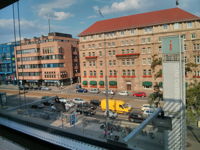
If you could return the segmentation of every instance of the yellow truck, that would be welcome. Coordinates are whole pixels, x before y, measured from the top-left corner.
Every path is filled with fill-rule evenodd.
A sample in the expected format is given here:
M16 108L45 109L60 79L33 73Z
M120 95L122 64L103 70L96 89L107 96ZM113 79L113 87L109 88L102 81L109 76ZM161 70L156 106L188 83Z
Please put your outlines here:
M108 99L109 105L109 110L111 110L117 113L127 113L131 111L132 109L132 107L127 104L123 101L122 100ZM106 99L102 99L101 102L101 106L100 104L102 111L104 111L106 110Z

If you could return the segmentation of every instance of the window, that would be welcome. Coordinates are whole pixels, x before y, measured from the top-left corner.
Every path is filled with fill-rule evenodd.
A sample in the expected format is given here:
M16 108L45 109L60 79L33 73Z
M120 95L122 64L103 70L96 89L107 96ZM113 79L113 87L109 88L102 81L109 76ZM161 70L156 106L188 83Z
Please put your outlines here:
M82 53L83 57L85 57L85 53Z
M196 64L200 64L200 56L195 56L195 62Z
M122 47L125 43L124 41L121 41L121 42Z
M151 69L148 70L148 75L151 75Z
M89 66L92 66L92 61L89 61Z
M96 62L95 61L91 61L93 62L93 66L96 66Z
M146 70L143 70L143 74L144 76L148 74L147 73Z
M120 35L124 35L124 31L119 32L122 34Z
M112 52L111 51L108 52L109 54L110 57L112 54Z
M122 65L125 65L125 60L123 58L122 62Z
M148 64L151 65L151 58L146 59L148 60Z
M100 61L99 65L100 64L101 67L103 65L103 61Z
M184 62L187 63L187 56L184 57Z
M127 75L130 76L131 74L130 75L130 70L127 70Z
M90 72L90 76L93 76L93 72L91 70Z
M117 72L118 71L114 70L114 76L117 76Z
M135 76L135 70L131 70L131 75L134 76Z
M186 39L186 35L184 33L183 35L182 33L181 38L185 40Z
M112 42L112 46L114 47L115 46L115 42Z
M127 48L126 53L129 54L129 49L128 50Z
M111 51L113 52L113 55L115 55L115 50Z
M145 29L144 27L144 32L147 33L152 32L153 31L153 27L146 27Z
M126 76L126 70L123 70L123 76Z
M122 54L125 54L125 50L123 48L122 50Z
M184 45L184 49L186 52L187 48L187 45L185 43Z
M151 53L151 47L148 47L147 49L147 53Z
M132 52L130 53L134 53L134 49L129 50Z
M110 75L111 77L113 73L111 69L109 75L110 73Z
M83 66L86 67L86 62L83 62Z
M142 48L142 54L145 54L146 52L146 48Z
M134 63L134 59L130 59L130 64L133 65Z
M196 38L196 34L195 33L191 33L191 38L194 39Z
M102 45L103 44L99 43L99 47L102 47Z
M82 45L82 49L85 49L85 45Z
M100 70L100 76L103 76L103 72L104 71Z
M87 74L85 70L84 72L84 76L87 76Z
M160 45L158 48L160 52L162 51L162 47Z
M113 65L116 65L116 60L113 60Z
M166 24L165 24L162 26L164 30L168 29L168 25Z
M127 66L128 65L130 65L130 62L128 58L126 61Z
M109 60L109 65L112 66L112 60Z
M146 58L143 58L142 60L142 64L145 65L146 65Z
M198 44L193 44L193 49L196 50L200 50L200 43Z
M158 42L162 42L162 37L159 37L158 40Z
M179 23L174 23L174 29L179 29Z
M94 76L96 76L96 71L94 71Z
M89 56L91 56L91 52L89 52Z
M187 28L192 28L192 22L187 22Z
M149 36L147 39L147 43L150 43L151 42L151 38Z
M102 56L102 51L99 51L99 56Z
M95 56L95 52L92 52L92 56Z
M130 32L132 34L134 34L135 30L136 29L131 29Z
M145 43L146 39L145 41L145 38L142 38L141 41L141 43Z
M130 40L130 45L134 45L134 40Z

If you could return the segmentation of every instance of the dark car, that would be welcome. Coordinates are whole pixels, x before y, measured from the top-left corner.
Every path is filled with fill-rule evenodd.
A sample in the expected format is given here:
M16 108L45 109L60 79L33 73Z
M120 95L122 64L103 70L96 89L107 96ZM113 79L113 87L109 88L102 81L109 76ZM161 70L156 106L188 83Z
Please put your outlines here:
M143 112L140 110L136 110L131 112L130 113L128 117L128 120L131 122L136 122L140 123L145 119L143 115Z
M78 113L83 114L87 116L91 116L95 114L97 112L95 110L89 107L77 107L76 112L80 112Z
M19 90L28 90L30 88L28 86L20 85L19 88Z
M100 106L100 102L101 103L99 100L93 99L95 100L91 100L90 103L91 104L96 106Z
M76 92L77 93L87 93L87 89L79 88L81 89L77 89Z
M78 103L77 108L87 108L85 109L90 108L94 110L98 107L94 105L86 102L87 103L79 104Z

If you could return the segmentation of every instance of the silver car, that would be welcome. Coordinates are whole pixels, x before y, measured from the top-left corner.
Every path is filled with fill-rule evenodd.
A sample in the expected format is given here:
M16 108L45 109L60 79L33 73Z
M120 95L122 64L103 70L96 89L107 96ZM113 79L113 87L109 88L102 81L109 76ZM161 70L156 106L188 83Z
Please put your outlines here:
M101 91L97 88L94 88L87 91L90 93L92 93L97 94Z

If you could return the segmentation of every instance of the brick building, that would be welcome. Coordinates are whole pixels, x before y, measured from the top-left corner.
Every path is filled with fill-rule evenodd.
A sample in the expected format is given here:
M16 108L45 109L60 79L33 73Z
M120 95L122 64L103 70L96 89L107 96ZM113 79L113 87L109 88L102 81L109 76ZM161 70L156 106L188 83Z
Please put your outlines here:
M180 35L184 40L184 48L186 64L189 66L195 66L188 64L200 64L200 18L179 8L168 9L156 11L110 19L106 20L98 21L79 34L80 40L79 46L81 74L82 85L87 88L93 88L95 87L104 89L105 83L105 74L107 74L108 80L109 89L136 91L151 91L156 83L162 86L162 66L161 39L165 36ZM200 67L198 65L195 67L190 67L191 71L187 73L187 82L193 82L200 77Z
M21 82L25 82L26 84L49 85L62 85L69 84L72 79L75 83L77 81L80 74L79 60L78 43L78 39L74 39L70 34L57 33L55 32L53 33L49 33L48 36L35 37L31 39L25 39L21 41L21 46L15 47L16 67L17 79Z

